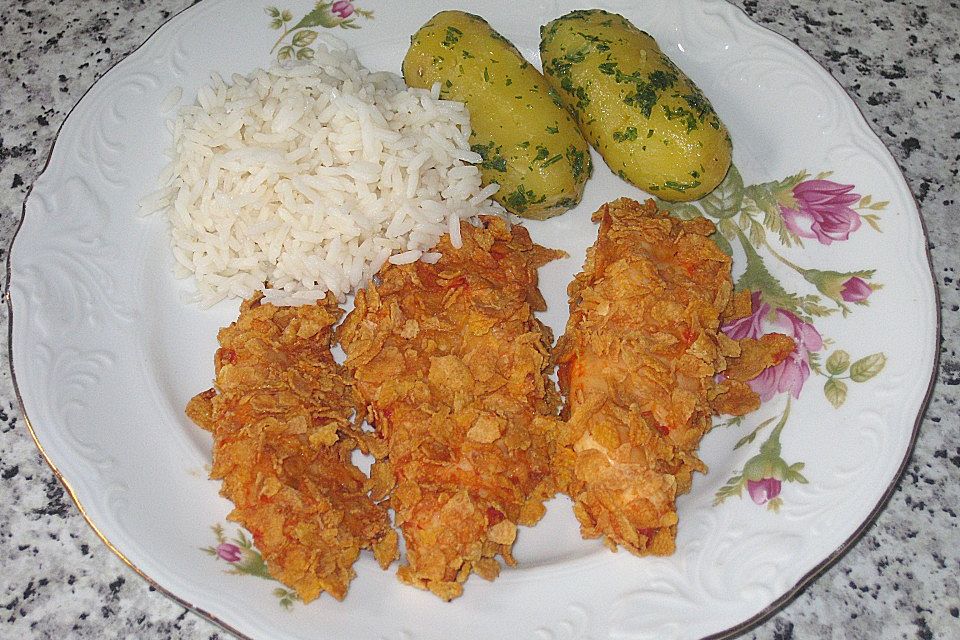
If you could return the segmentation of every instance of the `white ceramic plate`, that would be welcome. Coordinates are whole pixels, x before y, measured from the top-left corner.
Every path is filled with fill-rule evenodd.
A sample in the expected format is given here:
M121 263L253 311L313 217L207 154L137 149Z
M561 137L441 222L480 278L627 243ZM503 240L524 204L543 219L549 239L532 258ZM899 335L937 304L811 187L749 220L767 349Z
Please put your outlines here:
M137 201L154 187L168 140L160 105L175 85L184 86L188 100L214 70L224 76L271 64L275 42L293 47L294 27L315 5L283 0L291 18L278 32L261 2L205 1L174 17L87 93L64 124L47 167L30 194L9 263L12 360L19 394L37 443L99 535L135 569L172 597L242 635L259 638L691 638L733 635L772 612L848 547L881 509L909 453L934 370L937 309L920 216L897 166L839 85L805 53L720 0L600 2L646 29L707 94L731 131L742 184L729 179L722 196L676 211L680 215L708 214L721 224L734 249L736 278L762 291L769 311L738 331L793 330L804 347L794 358L755 384L770 399L742 424L719 426L703 441L702 456L711 468L681 500L677 551L673 557L640 559L581 539L567 499L555 499L538 527L522 531L515 552L521 564L491 583L471 577L464 596L450 604L402 584L364 555L346 601L294 602L278 583L257 577L257 553L225 517L230 507L206 475L211 440L183 416L185 401L211 383L216 329L235 318L237 301L203 311L180 302L187 284L173 279L164 221L136 216ZM397 71L410 35L436 10L432 3L358 0L319 7L327 24L310 28L346 39L368 67ZM542 286L551 308L544 318L559 335L566 319L565 287L596 235L588 215L601 203L622 195L645 196L615 177L595 158L597 170L578 209L548 223L527 223L536 240L572 254L542 270ZM469 2L534 62L540 24L579 6L572 2Z

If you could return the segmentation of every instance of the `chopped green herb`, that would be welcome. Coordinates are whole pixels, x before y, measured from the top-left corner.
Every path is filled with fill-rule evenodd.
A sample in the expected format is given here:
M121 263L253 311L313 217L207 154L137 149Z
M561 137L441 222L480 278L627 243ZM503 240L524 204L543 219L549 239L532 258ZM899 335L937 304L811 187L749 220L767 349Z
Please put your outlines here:
M497 155L492 160L482 163L483 168L491 169L495 170L499 172L505 172L507 167L506 159L501 156Z
M666 188L682 192L688 189L692 189L701 185L701 181L695 181L688 183L679 182L675 181L668 181L664 184Z
M578 101L575 107L578 111L584 110L590 103L590 99L585 89L581 86L576 88L575 94L578 99Z
M549 156L549 150L542 146L537 146L537 153L533 161L536 162L544 160Z
M549 166L562 159L562 155L558 154L544 161L540 167L545 168Z
M589 161L589 157L585 157L585 153L579 150L575 147L571 145L567 150L565 154L573 172L573 176L575 180L578 180L585 171L589 172L590 168Z
M632 127L628 127L623 131L613 131L613 139L618 142L629 141L633 141L637 139L637 128L630 126Z
M604 62L606 63L601 63L598 67L601 73L608 75L614 75L616 71L617 66L617 62Z
M548 72L557 76L564 76L568 75L571 67L571 63L562 61L556 58L554 58L548 66Z
M501 147L494 148L494 141L484 144L475 144L471 145L471 151L480 155L482 161L480 167L494 170L505 173L507 165L506 160L501 154Z
M664 70L654 70L649 76L649 82L656 90L663 90L671 87L677 82L677 75L673 73L662 71Z
M506 199L506 204L513 212L522 213L527 209L528 201L527 193L533 195L532 191L529 192L525 191L522 184L517 186L516 190L508 195Z
M474 58L475 57L472 53L467 50L462 50L462 55L464 59Z
M563 109L563 103L558 93L557 93L552 87L548 89L548 94L554 104L559 107Z
M480 155L483 160L485 160L490 156L493 151L495 142L491 141L486 144L475 143L471 145L471 151Z
M484 67L484 71L483 74L485 82L489 82L490 80L488 71L487 67Z
M671 121L676 119L685 120L686 128L688 133L698 129L697 117L691 112L682 106L673 109L668 105L664 104L663 108L666 115L667 119Z
M636 84L634 93L631 93L624 97L623 102L629 106L638 108L645 117L649 119L652 115L653 107L658 103L658 94L649 84L641 82Z
M582 63L592 48L590 44L585 44L577 50L573 52L567 53L563 56L568 63L575 64ZM568 69L571 65L567 65Z
M456 44L464 33L462 31L450 25L446 30L445 37L441 44L445 47L449 48Z
M550 126L546 127L546 132L549 134L556 134L559 132L559 128L556 126Z

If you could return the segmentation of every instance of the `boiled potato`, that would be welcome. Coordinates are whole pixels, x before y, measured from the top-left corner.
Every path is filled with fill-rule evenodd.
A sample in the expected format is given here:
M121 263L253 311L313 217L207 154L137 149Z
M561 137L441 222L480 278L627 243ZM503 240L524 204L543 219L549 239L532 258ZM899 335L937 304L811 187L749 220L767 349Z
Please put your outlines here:
M722 181L731 163L731 140L726 128L703 93L660 49L654 39L621 16L600 10L573 11L541 27L540 51L545 75L576 119L584 135L615 173L632 184L667 201L691 201L706 195Z
M483 158L481 169L483 184L498 183L501 189L493 198L511 212L527 218L544 219L560 214L578 204L592 168L588 146L575 123L543 76L525 60L516 48L480 17L459 11L444 11L434 16L413 36L402 66L404 80L411 87L429 88L439 82L441 98L465 102L471 117L471 148Z

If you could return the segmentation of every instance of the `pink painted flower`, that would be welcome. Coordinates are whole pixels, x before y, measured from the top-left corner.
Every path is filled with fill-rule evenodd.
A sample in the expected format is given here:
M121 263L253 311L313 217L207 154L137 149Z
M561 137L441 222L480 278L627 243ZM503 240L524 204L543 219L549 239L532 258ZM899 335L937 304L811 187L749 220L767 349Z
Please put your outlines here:
M810 377L809 353L821 350L823 346L822 337L813 325L799 319L795 314L779 308L776 313L776 322L786 335L793 337L796 342L796 348L787 358L777 365L766 369L749 382L750 387L759 395L762 402L766 402L779 393L788 392L798 399L805 382Z
M854 185L843 185L827 180L809 180L798 183L791 192L797 205L793 208L780 203L780 209L785 225L795 234L804 238L814 238L823 244L828 245L835 241L844 241L862 225L861 216L849 206L860 200L860 195L852 192Z
M219 544L216 550L218 557L228 562L233 563L237 562L241 559L242 555L241 549L237 545L230 543L224 542Z
M763 505L780 494L782 485L781 480L770 477L759 480L748 480L746 484L748 493L753 501L759 505Z
M351 2L347 0L338 0L332 4L330 9L332 13L338 16L342 19L346 19L353 14L355 10Z
M753 312L751 315L731 321L722 327L722 331L730 338L734 340L738 340L746 338L758 338L764 333L763 328L763 321L768 315L770 311L769 305L761 302L761 295L759 291L754 291L751 296Z
M802 320L792 312L777 308L775 315L776 328L795 340L796 348L786 359L776 366L765 369L755 378L749 381L750 387L759 395L762 402L766 402L778 393L787 392L798 398L804 384L810 374L809 353L823 349L822 337L813 325ZM752 314L723 325L722 331L732 339L758 338L765 333L764 324L771 311L770 305L762 301L760 292L756 291L752 293L752 306L754 310Z
M854 276L849 279L843 284L840 295L845 302L858 303L866 301L872 293L873 289L866 281L859 277Z

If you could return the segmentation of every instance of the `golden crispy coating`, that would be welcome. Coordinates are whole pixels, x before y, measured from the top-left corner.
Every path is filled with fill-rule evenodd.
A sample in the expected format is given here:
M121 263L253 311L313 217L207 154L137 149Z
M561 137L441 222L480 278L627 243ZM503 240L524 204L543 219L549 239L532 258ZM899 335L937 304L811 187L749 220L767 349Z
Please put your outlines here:
M588 251L584 269L568 287L571 316L555 352L561 388L566 398L562 416L567 420L558 441L558 470L561 486L572 498L584 537L603 537L610 548L622 545L635 554L672 554L677 522L675 497L689 490L693 471L706 471L695 452L703 435L710 429L715 409L738 414L757 408L759 400L740 376L718 387L714 377L747 348L751 356L742 362L744 371L757 364L776 364L770 350L753 344L743 345L719 333L721 313L749 314L749 298L732 297L731 260L708 238L715 226L704 218L681 222L657 211L652 201L644 205L622 198L598 209L592 220L601 222L597 243ZM783 351L779 341L773 350Z
M236 505L229 518L250 530L272 576L294 589L305 603L325 591L342 600L355 573L352 567L362 548L371 548L384 569L397 557L398 536L391 528L386 509L368 497L369 481L351 462L351 453L365 436L350 423L355 408L349 383L330 353L332 329L341 312L332 296L312 306L280 307L260 303L260 295L243 303L238 321L218 333L220 345L215 357L216 387L193 398L186 408L189 418L214 434L212 478L223 480L221 493Z
M455 250L446 235L438 245L443 257L435 264L385 265L377 283L356 294L355 307L338 331L348 358L345 365L352 374L382 443L371 450L378 459L373 468L374 496L388 495L406 542L407 562L398 572L400 579L449 600L462 594L462 584L472 571L490 580L501 570L496 555L513 565L511 550L519 525L533 525L544 513L543 501L555 492L550 466L550 449L560 396L548 378L550 331L532 315L546 306L537 287L537 267L563 254L534 245L523 227L508 228L500 218L484 218L482 227L462 224L463 247Z

